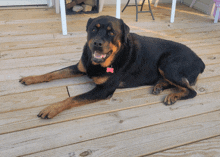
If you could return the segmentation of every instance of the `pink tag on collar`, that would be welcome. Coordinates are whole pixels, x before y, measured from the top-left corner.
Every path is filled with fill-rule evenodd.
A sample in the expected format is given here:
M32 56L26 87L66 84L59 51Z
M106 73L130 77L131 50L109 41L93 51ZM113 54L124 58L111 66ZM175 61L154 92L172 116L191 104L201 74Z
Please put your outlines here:
M108 73L111 72L109 73L114 73L114 68L108 67L107 66L106 72Z

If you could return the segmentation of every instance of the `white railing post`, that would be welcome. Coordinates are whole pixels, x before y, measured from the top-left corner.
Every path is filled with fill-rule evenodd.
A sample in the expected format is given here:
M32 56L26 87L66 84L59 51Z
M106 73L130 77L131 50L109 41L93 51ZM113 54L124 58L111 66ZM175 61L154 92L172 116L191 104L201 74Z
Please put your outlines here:
M217 6L216 13L216 14L214 18L214 23L218 23L219 13L220 15L219 11L220 12L219 6L218 8Z
M53 5L52 0L47 0L47 3L48 7L52 7Z
M121 7L121 0L116 0L116 18L120 19L120 15Z
M64 0L60 0L60 4L61 16L62 30L63 35L67 35L67 29L66 16L65 1Z
M176 4L176 0L172 0L172 6L171 13L171 17L170 22L173 23L174 22L175 14Z
M192 8L193 5L195 4L196 0L193 0L190 6Z

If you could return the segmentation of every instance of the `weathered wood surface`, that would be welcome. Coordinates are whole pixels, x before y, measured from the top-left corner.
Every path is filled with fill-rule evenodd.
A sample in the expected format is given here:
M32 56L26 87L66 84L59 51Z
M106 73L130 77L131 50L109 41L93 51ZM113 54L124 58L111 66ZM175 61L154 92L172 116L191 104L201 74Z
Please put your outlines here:
M57 117L61 116L61 118L55 118L50 120L48 124L52 123L56 123L61 121L65 121L102 114L129 109L130 108L135 108L155 104L162 102L164 98L171 91L165 91L159 96L155 96L151 94L152 88L147 87L145 88L141 88L138 90L130 90L128 89L123 92L117 91L110 100L107 100L78 108L71 109L62 113ZM5 112L0 115L0 119L4 119L4 123L0 125L0 134L20 130L25 126L29 126L29 128L38 127L47 124L47 120L43 124L39 124L39 120L36 116L40 110L41 110L47 105L45 101L42 105L41 101L45 99L44 97L40 96L36 98L38 98L40 102L30 102L29 106L25 108L25 106L19 102L17 105L12 105L10 109L13 111L14 115L8 116L12 113ZM200 107L193 112L192 115L197 114L194 112L206 112L218 109L220 109L219 103L214 103L213 98L216 102L220 102L220 98L215 98L219 94L220 84L220 77L212 79L211 77L212 83L206 83L207 80L205 81L198 82L197 86L195 87L198 93L201 94L194 99L189 102L192 103L202 104L205 103L207 98L210 98L205 94L209 94L211 100L211 104L205 106L205 111ZM28 121L22 121L22 117L19 115L26 115ZM183 107L186 107L186 103L189 101L181 101L177 104L184 104ZM32 95L37 94L37 92L33 93L26 98L27 99L31 96L33 97L34 101L36 101ZM217 92L213 97L212 92ZM5 96L4 99L9 100ZM59 93L56 97L60 96ZM23 100L25 102L25 96ZM35 105L39 103L39 106ZM140 114L138 111L136 114ZM77 85L81 87L84 86ZM210 100L207 101L210 103ZM20 99L16 99L17 101ZM148 116L148 114L145 115Z
M220 125L220 111L215 112L188 118L182 119L165 123L158 125L154 125L150 127L146 127L134 130L130 130L126 132L120 132L116 134L110 135L105 137L70 145L65 147L58 148L54 150L50 150L30 155L31 156L58 156L67 156L71 153L78 154L75 156L79 156L85 153L90 153L90 156L98 157L105 156L109 156L113 157L118 156L118 157L131 156L137 156L151 154L159 151L168 149L171 147L176 147L185 144L189 144L196 141L200 140L202 138L210 138L210 136L214 136L219 135ZM118 128L119 125L126 125L126 121L121 122L119 118L118 125L111 126L111 129ZM84 135L85 134L80 134L79 137ZM140 121L137 122L141 123ZM87 133L90 134L90 132Z
M165 106L161 103L158 103L160 100L155 104L144 104L136 106L131 109L110 111L110 113L104 113L100 115L68 121L51 125L44 126L6 134L0 135L2 154L20 155L27 153L32 153L33 150L37 152L67 145L102 137L122 132L127 132L131 130L135 130L138 128L146 127L159 124L164 125L165 122L173 121L175 120L215 111L220 109L219 103L220 99L216 98L220 93L216 92L215 94L209 94L198 96L192 101L182 101L178 103L178 105L169 107ZM18 113L14 119L19 119L21 115L26 117L25 123L30 123L29 126L34 123L38 125L45 125L49 123L54 123L55 119L47 121L42 121L36 117L36 109L34 110L28 110L27 114ZM220 125L220 115L218 111L216 114L212 113L208 115L214 114L215 119L213 122L216 127L212 128L208 127L206 132L210 130L209 137L220 135L219 129ZM195 130L191 123L194 120L189 118L188 123L184 124L191 130ZM56 142L49 145L47 139L55 138ZM11 122L6 125L15 129L18 128L10 125L17 122L13 122L11 118ZM29 116L35 117L35 120L30 119ZM20 120L20 125L24 127L22 121ZM195 123L199 126L199 120ZM202 135L200 138L207 138ZM148 116L153 113L155 115ZM173 132L170 132L172 137ZM186 136L190 136L187 133ZM4 121L5 118L1 119Z
M100 156L136 156L154 154L154 156L187 156L200 154L205 156L209 153L214 156L219 156L220 116L220 44L220 29L219 24L214 24L210 17L183 5L178 5L176 15L175 23L169 24L170 12L170 5L164 5L153 9L156 20L152 21L150 14L140 14L139 23L135 22L135 9L130 7L121 16L129 26L132 32L153 37L158 37L183 43L187 45L205 61L206 68L193 88L198 92L198 96L190 100L180 101L172 106L165 106L162 102L166 95L170 93L173 89L165 91L157 96L151 94L152 86L124 89L117 89L112 98L110 99L64 111L51 120L42 120L36 116L42 109L52 103L66 99L69 95L72 96L83 93L93 88L94 84L86 76L53 81L48 83L26 86L20 85L18 81L22 76L38 75L59 69L77 63L80 58L83 47L86 41L86 33L85 28L88 18L100 15L115 15L115 6L107 6L102 13L96 14L67 16L69 34L65 36L61 35L60 17L51 9L0 10L0 13L5 16L0 16L0 39L0 145L0 156L63 156L74 157L90 155L95 157Z
M202 140L202 141L187 145L173 149L162 152L161 153L157 153L153 155L150 156L155 157L180 157L187 156L210 157L218 157L220 154L220 136L217 137L205 140Z

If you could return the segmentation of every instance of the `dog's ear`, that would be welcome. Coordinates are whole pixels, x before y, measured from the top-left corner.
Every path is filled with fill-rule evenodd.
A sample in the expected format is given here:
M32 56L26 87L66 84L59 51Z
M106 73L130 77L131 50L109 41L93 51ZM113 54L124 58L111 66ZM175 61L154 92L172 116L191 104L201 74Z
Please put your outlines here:
M122 40L124 41L121 41L127 43L127 38L130 31L130 29L128 25L124 23L125 22L121 19L119 20L121 20L122 34Z
M89 27L93 20L92 18L89 18L88 23L87 21L86 31L88 31L88 27Z

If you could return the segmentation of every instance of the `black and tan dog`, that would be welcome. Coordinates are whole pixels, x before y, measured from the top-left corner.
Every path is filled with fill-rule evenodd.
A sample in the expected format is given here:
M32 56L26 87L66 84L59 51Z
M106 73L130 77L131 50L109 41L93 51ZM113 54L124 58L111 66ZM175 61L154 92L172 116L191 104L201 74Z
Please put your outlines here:
M78 64L56 71L42 75L36 76L31 76L20 79L20 82L25 85L51 81L52 80L77 76L86 75L94 80L96 87L92 90L84 94L69 98L61 102L55 103L44 109L38 114L38 117L45 118L52 118L64 110L105 99L111 97L117 88L134 87L145 85L154 85L153 94L158 94L163 90L174 86L180 90L170 94L165 98L164 102L167 106L173 104L178 100L192 98L198 93L190 86L196 82L198 75L204 71L205 66L202 60L189 48L179 43L155 38L140 36L133 33L129 33L129 27L121 20L108 16L100 16L100 17L88 20L86 29L88 34L87 37L87 41L84 47L82 56Z

